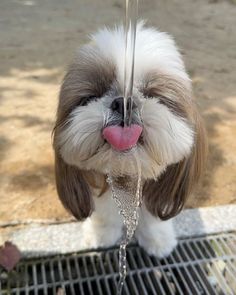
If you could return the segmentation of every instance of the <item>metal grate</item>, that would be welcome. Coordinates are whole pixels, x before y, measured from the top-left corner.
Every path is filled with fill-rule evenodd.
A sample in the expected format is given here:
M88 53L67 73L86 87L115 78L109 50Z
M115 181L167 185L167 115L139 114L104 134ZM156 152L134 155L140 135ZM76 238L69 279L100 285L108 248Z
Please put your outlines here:
M236 294L236 233L227 233L210 236L193 238L180 240L178 248L167 258L160 260L152 256L148 256L145 251L136 246L130 246L127 251L128 274L124 288L123 293L133 295L139 294L143 295L170 294L205 294ZM27 260L18 265L16 272L9 276L5 273L1 273L0 287L0 295L6 295L12 294L17 295L55 295L61 287L65 295L116 295L116 285L118 278L118 249L112 249L45 258L34 260Z

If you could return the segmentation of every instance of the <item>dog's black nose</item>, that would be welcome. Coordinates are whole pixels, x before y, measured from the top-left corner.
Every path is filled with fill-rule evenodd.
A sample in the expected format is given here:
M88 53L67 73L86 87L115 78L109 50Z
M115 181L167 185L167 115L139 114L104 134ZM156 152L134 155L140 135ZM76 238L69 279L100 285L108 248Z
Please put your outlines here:
M117 112L121 114L122 116L124 112L124 101L123 97L119 97L115 99L114 99L111 105L111 108L112 110Z
M119 97L115 99L114 99L111 105L111 108L112 110L117 112L123 116L124 114L124 99L123 97ZM132 109L138 108L137 107L137 106L133 101L132 103L130 96L127 101L127 111L130 112L131 110L131 106L132 104Z

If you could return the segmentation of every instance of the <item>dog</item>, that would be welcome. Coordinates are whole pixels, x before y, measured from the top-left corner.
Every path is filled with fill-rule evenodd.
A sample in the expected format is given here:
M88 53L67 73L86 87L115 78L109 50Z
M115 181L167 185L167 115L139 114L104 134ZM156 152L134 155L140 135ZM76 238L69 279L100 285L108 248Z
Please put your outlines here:
M82 222L82 239L84 248L108 247L114 245L122 236L122 219L112 198L111 191L106 181L110 160L110 151L115 149L126 158L126 154L134 145L141 164L143 187L142 191L143 199L137 228L135 234L136 241L151 255L162 257L168 256L177 244L172 220L182 209L189 195L201 176L206 158L206 137L203 123L193 99L191 81L187 73L181 56L172 37L151 27L147 27L143 22L137 25L133 98L133 110L131 120L131 141L117 143L116 132L122 132L124 124L123 84L124 79L125 33L123 26L119 26L112 29L104 28L91 35L91 40L78 51L64 78L60 93L53 142L55 154L55 172L58 195L64 207ZM116 165L126 165L127 174L131 173L128 161L121 163L117 160Z

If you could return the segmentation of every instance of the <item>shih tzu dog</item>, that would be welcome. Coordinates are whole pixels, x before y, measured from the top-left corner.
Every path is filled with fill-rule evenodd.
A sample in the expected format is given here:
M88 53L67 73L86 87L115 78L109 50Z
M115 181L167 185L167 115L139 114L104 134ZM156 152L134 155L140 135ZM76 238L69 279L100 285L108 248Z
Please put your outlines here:
M204 128L192 97L191 82L186 71L181 57L172 38L167 34L139 23L137 28L135 62L132 121L129 130L129 136L122 141L117 134L122 133L124 122L124 112L122 95L124 74L125 34L123 27L118 27L112 30L102 29L91 36L91 42L81 48L65 76L61 89L54 133L55 165L56 181L58 194L63 204L78 220L83 221L81 239L84 248L106 247L113 245L122 237L122 219L112 198L110 189L106 182L107 172L111 161L109 156L112 148L125 155L134 145L141 164L143 187L143 201L140 210L139 222L135 234L137 241L148 253L162 257L167 256L173 250L177 243L171 219L181 211L189 194L201 175L206 153L206 144ZM127 174L131 173L127 162ZM116 164L119 170L119 160Z

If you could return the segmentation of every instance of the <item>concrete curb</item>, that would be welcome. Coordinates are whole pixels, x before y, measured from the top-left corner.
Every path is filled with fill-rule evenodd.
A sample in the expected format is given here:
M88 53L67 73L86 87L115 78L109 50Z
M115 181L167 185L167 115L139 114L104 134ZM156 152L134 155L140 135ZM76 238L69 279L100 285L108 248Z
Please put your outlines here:
M42 226L36 225L24 228L13 233L10 239L12 242L18 246L22 253L23 257L35 257L70 253L85 250L82 245L83 238L80 222L74 222L66 224ZM225 206L211 207L195 209L189 209L185 210L175 218L175 222L174 223L178 237L187 237L203 235L224 232L236 230L236 205L227 205Z

